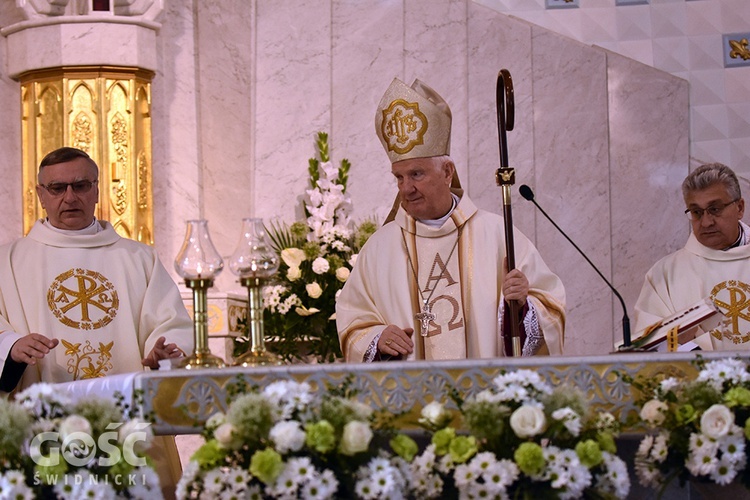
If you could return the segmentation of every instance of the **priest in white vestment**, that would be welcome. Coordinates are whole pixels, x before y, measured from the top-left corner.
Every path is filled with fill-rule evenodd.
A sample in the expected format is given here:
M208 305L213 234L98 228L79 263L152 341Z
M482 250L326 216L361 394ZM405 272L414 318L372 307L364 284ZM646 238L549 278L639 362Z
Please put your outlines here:
M648 326L689 307L706 297L710 298L727 317L727 321L703 335L697 342L703 350L742 350L750 348L750 228L741 221L744 213L744 202L735 173L725 165L714 163L700 166L685 178L682 187L686 208L685 212L690 222L692 231L684 247L658 261L648 272L634 310L635 330L638 334Z
M9 391L17 387L21 389L35 382L64 382L124 373L142 371L145 365L156 369L158 360L192 352L192 324L176 285L160 262L154 249L141 243L120 237L108 222L95 220L94 212L98 197L98 168L85 152L74 148L61 148L47 155L40 165L37 193L48 218L37 221L27 236L0 248L0 360L2 367L0 390Z
M399 191L394 210L384 226L372 235L359 254L354 268L337 301L336 317L342 351L348 362L365 362L392 359L442 359L487 358L510 355L509 321L517 321L521 326L523 355L562 354L563 344L565 292L559 278L551 272L531 242L519 230L514 232L516 270L506 271L504 225L502 216L478 209L461 189L450 153L451 113L447 104L434 90L417 79L410 87L395 78L381 101L376 114L376 130L390 160ZM505 302L517 300L520 316L512 319Z

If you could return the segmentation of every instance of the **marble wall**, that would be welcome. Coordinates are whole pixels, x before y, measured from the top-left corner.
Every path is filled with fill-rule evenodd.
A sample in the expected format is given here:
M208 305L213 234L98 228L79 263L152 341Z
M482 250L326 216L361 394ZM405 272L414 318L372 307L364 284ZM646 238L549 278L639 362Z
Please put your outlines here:
M608 51L587 45L467 0L214 0L166 3L156 41L156 74L152 90L155 223L155 244L168 268L181 244L185 219L207 217L215 244L224 255L230 255L238 240L241 218L251 216L292 220L302 215L300 200L307 183L307 159L313 155L316 131L330 132L333 161L347 157L352 163L349 187L357 218L386 214L396 192L388 162L374 131L374 109L391 80L396 76L409 83L417 76L437 90L450 103L454 116L452 150L464 186L480 207L500 212L501 196L493 177L498 164L495 85L498 69L507 68L514 78L516 109L515 130L508 132L510 162L517 170L518 182L535 188L537 201L588 255L620 292L631 310L646 270L656 259L682 245L689 231L680 209L679 185L688 168L688 95L685 81ZM563 278L568 294L567 354L609 353L623 314L604 283L553 226L514 191L513 220L538 246L548 265ZM0 138L6 149L2 169L20 182L20 136L17 113L3 113L0 120L10 132ZM18 85L2 73L0 77L0 105L18 110ZM10 221L20 220L20 189L3 187L10 195L0 200ZM0 228L1 241L17 237L21 222ZM237 286L227 270L216 285L225 291ZM12 9L0 8L0 26L9 18Z

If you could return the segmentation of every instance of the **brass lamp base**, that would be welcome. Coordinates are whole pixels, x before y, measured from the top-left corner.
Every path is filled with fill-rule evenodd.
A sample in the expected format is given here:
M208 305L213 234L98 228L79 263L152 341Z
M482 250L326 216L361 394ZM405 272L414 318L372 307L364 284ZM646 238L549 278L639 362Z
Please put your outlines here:
M283 359L277 355L266 350L251 349L243 354L235 360L234 366L252 367L263 366L276 366L283 365L284 363Z
M226 366L224 362L221 358L210 353L205 353L197 352L183 359L179 365L180 368L191 369L218 368L223 368Z

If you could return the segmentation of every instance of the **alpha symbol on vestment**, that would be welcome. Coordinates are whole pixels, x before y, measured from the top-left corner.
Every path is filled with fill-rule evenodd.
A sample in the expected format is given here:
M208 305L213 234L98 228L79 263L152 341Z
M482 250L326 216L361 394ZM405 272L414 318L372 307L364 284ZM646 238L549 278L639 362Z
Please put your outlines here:
M59 275L50 286L47 295L48 306L55 317L62 323L72 328L83 330L91 330L101 328L110 323L116 315L119 307L119 298L113 284L100 273L80 268L74 268Z
M719 309L726 315L730 323L711 331L711 335L720 340L727 339L736 344L744 343L750 341L750 285L737 280L729 280L717 284L712 290L710 296Z

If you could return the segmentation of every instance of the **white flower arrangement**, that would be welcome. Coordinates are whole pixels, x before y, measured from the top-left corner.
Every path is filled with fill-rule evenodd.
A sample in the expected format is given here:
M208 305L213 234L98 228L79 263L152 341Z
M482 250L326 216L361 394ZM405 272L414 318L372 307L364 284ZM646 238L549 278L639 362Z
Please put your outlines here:
M746 472L746 459L747 440L750 436L750 376L746 362L739 359L726 359L707 362L700 358L696 363L700 371L694 380L679 380L673 377L662 380L629 381L647 397L641 402L640 425L653 430L642 439L635 457L635 471L640 483L648 487L663 489L676 476L681 483L692 479L726 485L740 478L746 487L750 487L750 478Z
M265 333L271 341L266 345L289 361L300 360L333 361L341 357L341 353L335 321L335 303L356 261L357 252L377 227L374 221L367 220L355 226L350 217L352 202L346 190L350 163L343 159L338 167L331 162L328 149L328 135L321 132L317 135L317 156L309 160L309 186L304 195L305 219L288 225L273 221L267 231L272 247L280 256L280 268L272 283L263 290L264 324ZM239 355L249 347L247 340L241 337L235 346L235 355Z
M408 467L405 460L375 445L375 414L370 407L344 395L348 390L348 382L342 389L332 390L320 396L313 396L309 384L278 380L258 391L239 385L226 414L218 412L207 421L205 431L206 443L195 453L177 486L177 498L295 498L314 499L337 498L403 498L406 482L404 472Z
M123 408L121 397L116 402L108 399L89 397L74 402L50 384L38 383L17 394L15 401L0 399L0 480L0 498L56 498L60 499L109 498L157 499L162 497L159 479L150 464L150 459L143 454L151 446L153 434L148 423L131 417L128 408Z
M631 487L626 465L616 454L614 438L620 428L614 416L604 411L596 415L589 412L581 395L564 388L553 389L534 371L520 370L497 376L490 387L465 400L454 394L467 435L450 426L450 419L445 417L447 410L438 403L432 403L423 409L420 421L426 428L434 431L430 445L412 461L409 487L412 495L418 498L443 498L455 489L458 498L531 498L536 497L579 498L586 495L626 498ZM438 421L443 427L436 430Z

